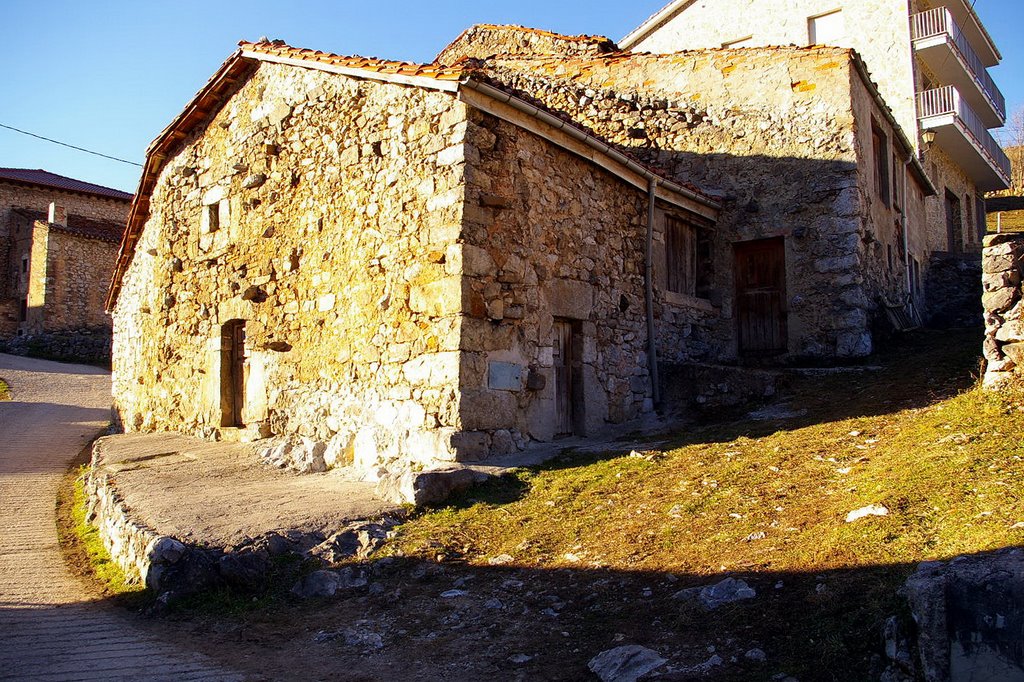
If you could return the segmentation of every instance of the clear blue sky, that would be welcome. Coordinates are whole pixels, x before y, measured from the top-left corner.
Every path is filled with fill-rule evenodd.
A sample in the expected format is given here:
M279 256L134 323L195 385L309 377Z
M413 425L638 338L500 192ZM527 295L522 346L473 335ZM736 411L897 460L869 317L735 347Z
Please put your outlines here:
M222 0L0 0L0 26L4 27L4 52L0 74L0 123L141 163L146 146L177 114L242 39L254 40L263 35L283 39L293 45L340 53L429 62L440 49L472 23L513 23L567 33L603 34L617 41L668 0L494 0L487 2L404 0L361 2L318 0L250 0L241 3ZM66 149L0 128L0 166L38 168L134 192L139 169ZM1024 105L1024 46L1019 37L1024 21L1023 0L977 0L976 9L1003 53L1004 63L992 72L1013 110Z

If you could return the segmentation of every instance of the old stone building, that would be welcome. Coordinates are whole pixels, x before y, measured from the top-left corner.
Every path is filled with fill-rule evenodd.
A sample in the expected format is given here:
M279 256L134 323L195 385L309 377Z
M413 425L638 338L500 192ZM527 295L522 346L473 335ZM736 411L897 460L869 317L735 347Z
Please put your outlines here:
M0 172L0 324L0 342L7 342L15 350L30 342L54 355L72 354L76 348L85 356L96 359L109 355L111 321L103 307L120 240L123 234L132 194L38 170L2 168Z
M922 308L926 297L921 290L931 261L964 256L976 261L986 229L984 192L1005 189L1010 183L1010 161L988 130L1006 123L1006 101L987 69L1000 63L1001 54L969 0L674 0L620 41L623 49L667 53L684 50L781 45L832 45L856 49L936 189L936 194L925 199L926 221L921 248L908 253L903 265L915 305Z
M659 325L664 346L680 348L692 295L645 300L645 251L649 210L697 230L710 228L718 215L718 202L698 190L670 182L594 135L460 69L350 58L266 43L244 44L151 148L111 290L114 324L114 396L126 430L177 429L213 438L288 436L270 455L311 469L351 462L369 476L404 466L479 459L563 434L588 434L653 412L648 324Z
M280 43L244 43L151 147L108 299L115 322L115 403L126 430L176 429L212 438L267 438L261 450L272 461L314 471L352 462L368 477L505 454L564 434L586 435L652 415L660 390L658 366L861 357L873 351L874 326L907 303L907 263L929 253L927 199L937 191L857 52L835 47L700 50L666 55L620 52L604 37L563 36L516 27L478 26L464 33L429 65L413 65L296 49Z

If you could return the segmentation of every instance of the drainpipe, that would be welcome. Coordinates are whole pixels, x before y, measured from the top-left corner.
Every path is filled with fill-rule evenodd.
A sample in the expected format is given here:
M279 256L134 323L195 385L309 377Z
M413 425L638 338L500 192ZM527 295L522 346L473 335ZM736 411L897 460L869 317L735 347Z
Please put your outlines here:
M645 267L644 271L645 285L645 301L648 342L648 357L649 373L652 386L652 396L655 407L659 406L661 402L656 342L653 293L653 244L654 224L656 212L656 198L657 180L653 177L648 177L648 210L647 231L645 245Z

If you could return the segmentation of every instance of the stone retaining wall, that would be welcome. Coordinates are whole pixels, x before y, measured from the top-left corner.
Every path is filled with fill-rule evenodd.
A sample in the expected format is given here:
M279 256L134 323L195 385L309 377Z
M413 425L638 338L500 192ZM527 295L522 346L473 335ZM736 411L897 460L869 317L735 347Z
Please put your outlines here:
M983 299L986 331L984 345L984 356L986 361L985 386L996 387L1024 370L1024 309L1021 302L1022 262L1024 258L1024 234L1002 234L985 237L982 263Z
M111 331L108 327L95 328L19 336L6 341L0 340L0 352L17 355L38 357L63 361L68 361L107 365L110 361Z
M93 470L85 479L85 488L88 504L86 521L99 529L101 539L112 559L124 572L129 581L143 583L152 588L157 587L161 570L154 570L158 558L165 562L174 556L161 551L176 542L169 538L163 538L154 531L139 524L130 518L129 512L109 475ZM102 441L94 445L94 462L99 455Z

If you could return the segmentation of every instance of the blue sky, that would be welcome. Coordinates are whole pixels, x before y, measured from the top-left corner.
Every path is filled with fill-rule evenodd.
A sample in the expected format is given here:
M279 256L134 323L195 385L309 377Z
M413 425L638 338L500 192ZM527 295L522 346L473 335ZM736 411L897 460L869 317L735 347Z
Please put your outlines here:
M473 23L514 23L566 33L605 34L617 41L668 0L495 0L484 2L400 0L361 2L318 0L249 0L243 3L220 0L93 0L0 0L0 26L5 27L5 48L0 69L0 123L141 163L146 146L175 116L242 39L281 38L293 45L341 53L428 62L444 45ZM38 168L134 192L139 169L63 148L0 128L0 166ZM1024 3L1019 0L977 0L976 9L1003 53L1004 63L992 72L1011 110L1024 106L1024 47L1018 36L1024 21Z

